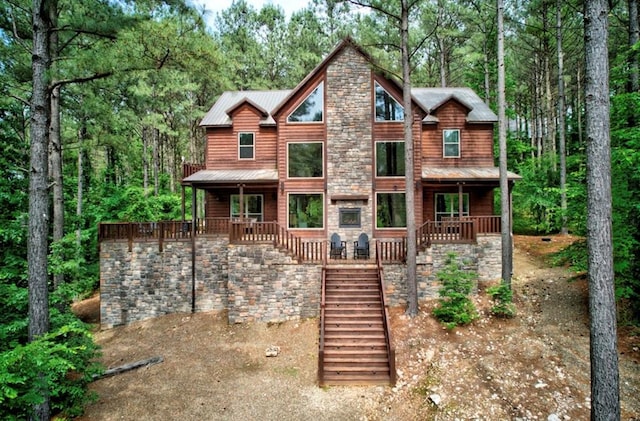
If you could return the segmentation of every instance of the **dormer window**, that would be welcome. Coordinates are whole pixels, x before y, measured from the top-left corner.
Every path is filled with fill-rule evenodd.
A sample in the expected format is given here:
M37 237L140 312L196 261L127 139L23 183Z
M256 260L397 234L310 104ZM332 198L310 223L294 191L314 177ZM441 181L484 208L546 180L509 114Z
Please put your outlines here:
M381 85L376 82L375 85L375 101L376 121L380 122L383 121L404 121L404 109Z
M322 81L305 100L288 116L287 121L290 122L300 122L304 123L311 122L323 122L324 94L324 84Z
M242 132L238 134L238 153L239 159L254 159L254 154L255 140L254 133L248 132Z
M446 158L460 158L460 129L444 129L443 132L443 156Z

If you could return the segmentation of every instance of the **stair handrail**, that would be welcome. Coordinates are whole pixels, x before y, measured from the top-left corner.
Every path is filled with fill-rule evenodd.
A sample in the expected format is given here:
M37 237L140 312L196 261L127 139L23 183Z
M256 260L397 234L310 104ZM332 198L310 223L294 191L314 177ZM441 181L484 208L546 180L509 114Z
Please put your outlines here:
M318 365L318 377L319 385L322 386L324 385L324 352L325 340L324 336L325 330L325 308L326 304L325 300L326 286L326 263L322 266L321 277L321 291L320 314L320 335L319 342Z
M380 294L384 313L385 333L385 338L387 346L389 366L390 382L392 386L396 384L397 376L395 365L395 348L392 341L389 311L389 307L387 303L383 277L383 268L380 256L381 256L380 242L376 241L376 263L378 275L378 280L380 284Z

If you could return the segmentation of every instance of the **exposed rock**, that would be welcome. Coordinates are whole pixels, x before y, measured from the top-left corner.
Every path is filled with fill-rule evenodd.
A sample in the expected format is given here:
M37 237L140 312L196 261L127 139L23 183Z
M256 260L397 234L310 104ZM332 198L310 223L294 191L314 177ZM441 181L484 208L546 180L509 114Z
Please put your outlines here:
M274 346L272 345L266 349L265 354L266 357L277 357L280 351L280 347L278 346Z

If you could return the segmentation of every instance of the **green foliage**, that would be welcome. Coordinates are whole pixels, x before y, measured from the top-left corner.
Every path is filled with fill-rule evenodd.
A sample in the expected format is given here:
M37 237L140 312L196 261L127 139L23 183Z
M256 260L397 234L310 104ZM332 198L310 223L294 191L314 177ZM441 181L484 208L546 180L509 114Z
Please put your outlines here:
M437 273L437 278L443 284L439 291L439 306L433 310L434 316L448 328L452 330L455 326L468 324L478 317L475 306L469 297L474 287L478 275L473 272L464 270L461 263L457 261L455 253L449 253L445 262L445 266L442 271Z
M513 302L513 292L505 282L500 282L500 284L488 288L486 292L490 296L494 303L491 309L492 314L499 317L510 318L514 317L516 313L516 308Z
M100 367L92 361L96 356L97 349L85 327L77 323L66 325L31 342L18 345L11 349L0 353L0 418L8 420L27 419L34 404L42 402L41 390L48 390L51 397L52 410L70 416L76 416L82 413L84 404L94 397L87 393L87 387L93 376L101 371Z

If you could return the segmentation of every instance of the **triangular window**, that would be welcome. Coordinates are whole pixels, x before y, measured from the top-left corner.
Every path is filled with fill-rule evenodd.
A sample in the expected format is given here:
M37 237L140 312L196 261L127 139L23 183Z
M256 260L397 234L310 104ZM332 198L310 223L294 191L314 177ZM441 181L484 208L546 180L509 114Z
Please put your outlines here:
M313 91L288 117L288 122L323 122L324 95L323 88L324 85L322 81Z
M375 97L376 117L376 121L404 121L404 109L383 87L376 82L375 85Z

